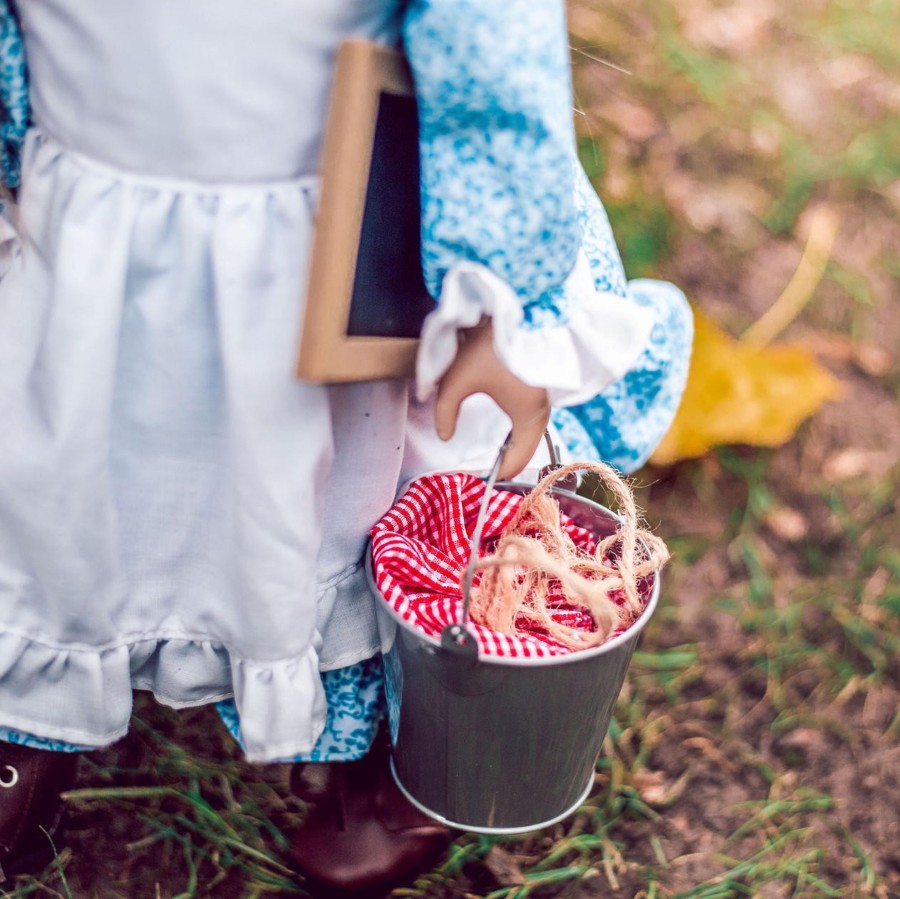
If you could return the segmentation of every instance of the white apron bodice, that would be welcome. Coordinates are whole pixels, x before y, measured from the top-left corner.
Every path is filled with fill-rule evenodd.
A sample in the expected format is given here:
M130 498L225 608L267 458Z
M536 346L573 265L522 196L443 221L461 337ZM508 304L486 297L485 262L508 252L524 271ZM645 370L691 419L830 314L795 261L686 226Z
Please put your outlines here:
M68 148L127 171L212 182L281 180L315 173L334 55L342 39L355 34L390 43L397 37L397 0L97 0L29 0L19 3L29 65L33 115L39 126Z

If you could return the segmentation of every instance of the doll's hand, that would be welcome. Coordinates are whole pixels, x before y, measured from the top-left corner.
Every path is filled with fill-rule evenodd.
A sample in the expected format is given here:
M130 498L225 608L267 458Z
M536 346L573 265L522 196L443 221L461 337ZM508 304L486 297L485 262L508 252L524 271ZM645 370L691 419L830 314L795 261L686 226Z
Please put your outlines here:
M501 480L511 479L521 472L534 454L548 423L551 409L548 394L545 389L530 386L511 373L497 356L493 346L493 331L490 319L486 319L476 327L459 331L460 345L455 359L438 384L435 412L436 431L443 440L451 439L455 430L461 404L467 397L479 393L487 394L511 419L512 425L510 443L498 475Z

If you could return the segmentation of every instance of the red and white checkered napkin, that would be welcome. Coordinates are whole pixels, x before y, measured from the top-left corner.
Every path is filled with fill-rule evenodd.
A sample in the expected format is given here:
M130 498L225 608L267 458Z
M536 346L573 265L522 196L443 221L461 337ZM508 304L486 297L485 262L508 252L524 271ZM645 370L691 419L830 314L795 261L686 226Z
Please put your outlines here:
M469 557L472 536L486 484L480 478L460 472L423 477L414 483L372 530L372 555L374 578L384 599L409 624L428 635L439 638L445 626L460 622L462 610L462 581ZM501 634L471 622L466 625L476 639L481 655L512 657L544 657L564 654L573 651L520 617L516 636ZM507 491L494 490L490 498L482 537L481 554L490 553L497 538L513 518L523 498ZM552 616L562 623L591 632L595 623L584 610L566 604L562 598ZM592 534L561 514L561 524L578 547L592 553L596 545ZM476 584L481 572L476 572Z

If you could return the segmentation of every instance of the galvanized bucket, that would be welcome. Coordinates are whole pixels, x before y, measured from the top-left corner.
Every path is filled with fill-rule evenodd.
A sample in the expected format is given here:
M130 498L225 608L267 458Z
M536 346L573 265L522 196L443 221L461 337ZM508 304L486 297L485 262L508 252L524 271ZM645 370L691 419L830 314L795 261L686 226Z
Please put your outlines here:
M637 621L623 634L598 647L561 656L530 659L479 656L473 639L460 638L461 624L445 630L441 641L415 630L384 601L376 603L385 664L389 722L393 748L392 763L395 782L410 801L428 815L458 829L489 834L523 833L549 826L571 814L581 805L593 786L595 766L638 636L655 611L659 594L659 576L655 575L646 607ZM615 532L620 521L610 510L570 491L554 488L553 493L564 513L600 538ZM499 483L498 488L525 494L531 487L519 483ZM371 588L377 592L368 557Z

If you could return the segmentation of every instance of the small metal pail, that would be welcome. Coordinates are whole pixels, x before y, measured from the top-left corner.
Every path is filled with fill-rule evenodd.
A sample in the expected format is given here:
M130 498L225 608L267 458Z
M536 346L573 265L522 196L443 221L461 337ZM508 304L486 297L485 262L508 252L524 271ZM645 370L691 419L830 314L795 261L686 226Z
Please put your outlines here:
M473 642L469 653L413 629L383 600L376 603L385 664L386 684L395 781L410 801L430 816L462 830L494 834L522 833L549 826L575 811L592 789L596 762L639 634L653 614L659 597L659 577L656 573L644 612L629 630L601 646L556 657L524 659L479 656ZM620 520L606 508L566 490L552 488L563 512L601 538L615 532ZM498 488L525 494L531 487L505 482ZM371 574L371 554L368 561L371 587L378 594Z

